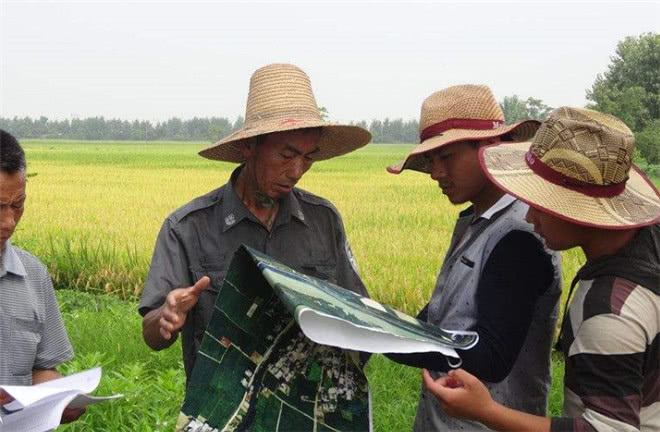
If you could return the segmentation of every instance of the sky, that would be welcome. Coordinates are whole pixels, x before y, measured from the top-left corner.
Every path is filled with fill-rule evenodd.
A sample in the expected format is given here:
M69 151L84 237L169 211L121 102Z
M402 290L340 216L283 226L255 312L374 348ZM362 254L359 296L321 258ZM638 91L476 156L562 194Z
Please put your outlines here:
M326 107L332 121L341 122L390 118L417 119L422 101L433 92L455 84L473 83L490 85L498 101L510 95L539 98L549 106L586 105L585 93L599 73L605 72L618 42L627 36L660 31L660 0L650 1L526 2L337 2L103 1L0 1L0 117L28 116L61 119L97 117L162 121L172 117L186 118L219 116L233 119L244 113L250 76L255 69L273 62L293 63L304 69L310 77L318 105Z

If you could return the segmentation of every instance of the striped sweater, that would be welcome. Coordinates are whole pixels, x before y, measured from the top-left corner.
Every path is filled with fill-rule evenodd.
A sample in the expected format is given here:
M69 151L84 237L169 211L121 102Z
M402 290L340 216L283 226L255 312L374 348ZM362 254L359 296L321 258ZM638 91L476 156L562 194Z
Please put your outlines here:
M599 258L586 264L578 273L572 285L579 283L563 323L559 346L566 359L565 378L564 418L552 418L551 431L660 431L660 224L641 229L632 242L614 255Z

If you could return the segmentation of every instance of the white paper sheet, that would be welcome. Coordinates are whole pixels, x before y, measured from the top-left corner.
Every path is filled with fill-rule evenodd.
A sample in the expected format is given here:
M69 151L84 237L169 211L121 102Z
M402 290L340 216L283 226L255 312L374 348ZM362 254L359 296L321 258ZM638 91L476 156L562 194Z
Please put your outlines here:
M14 398L12 402L3 406L3 410L11 412L0 419L0 432L42 432L54 429L60 424L63 411L67 408L83 408L88 405L107 400L119 398L122 394L100 397L85 394L94 391L100 382L102 369L98 367L75 374L31 386L16 386L8 385L0 386L1 389Z

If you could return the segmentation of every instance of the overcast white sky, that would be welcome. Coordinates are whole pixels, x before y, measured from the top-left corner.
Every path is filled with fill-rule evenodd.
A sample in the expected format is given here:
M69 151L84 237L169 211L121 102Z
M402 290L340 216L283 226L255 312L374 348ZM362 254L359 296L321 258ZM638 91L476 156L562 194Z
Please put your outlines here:
M433 3L335 2L114 2L35 2L0 0L0 116L45 116L59 119L102 115L108 118L162 120L175 116L182 118L221 116L233 119L244 113L250 74L258 67L274 62L292 62L309 73L318 104L327 107L332 121L418 117L422 100L434 91L458 83L484 83L490 85L499 101L506 95L534 96L553 106L586 104L585 90L591 86L597 74L605 71L618 41L629 35L660 31L660 0L604 2L437 2Z

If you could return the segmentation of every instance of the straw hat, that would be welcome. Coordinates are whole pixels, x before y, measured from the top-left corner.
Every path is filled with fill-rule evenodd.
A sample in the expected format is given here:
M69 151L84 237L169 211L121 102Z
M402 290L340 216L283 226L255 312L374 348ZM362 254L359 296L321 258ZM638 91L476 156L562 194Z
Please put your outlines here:
M357 126L340 125L322 121L311 87L310 80L306 73L296 66L288 64L271 64L256 70L251 77L244 124L242 128L198 153L205 158L233 162L242 162L240 147L245 140L269 133L320 127L322 131L319 143L320 152L315 155L315 159L322 160L348 153L367 144L371 138L371 133Z
M469 140L481 140L511 134L514 140L519 141L530 139L537 130L539 122L534 120L523 121L512 125L506 125L504 115L499 105L496 101L489 87L482 85L458 85L433 93L422 104L419 128L420 132L420 144L400 163L386 168L391 173L398 174L405 169L410 169L422 172L429 173L431 169L429 161L422 154L455 142Z
M628 229L657 223L660 219L660 193L632 162L634 147L634 136L630 129L618 119L610 115L586 109L563 107L552 112L544 122L531 142L511 143L490 146L480 149L480 161L488 177L499 187L540 210L576 224L609 229Z

